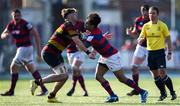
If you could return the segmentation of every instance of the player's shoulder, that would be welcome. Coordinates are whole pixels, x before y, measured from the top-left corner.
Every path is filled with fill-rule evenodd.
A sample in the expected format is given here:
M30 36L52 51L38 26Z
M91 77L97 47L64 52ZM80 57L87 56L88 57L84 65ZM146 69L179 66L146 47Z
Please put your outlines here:
M84 24L84 21L80 19L80 20L77 21L78 24Z
M152 26L152 25L151 21L148 22L143 25L144 28L148 28Z
M29 22L27 20L23 19L21 19L21 23L24 24L29 24Z
M101 35L102 33L101 29L99 28L95 28L91 33L91 34L96 35Z
M14 22L16 21L12 20L7 24L10 25L14 25L16 23Z
M158 24L163 28L166 28L167 26L168 25L164 22L160 20L158 20Z
M142 20L143 17L141 16L139 16L135 18L135 22L138 21Z
M73 26L73 24L71 22L67 21L66 21L60 26L63 27L68 28L72 28Z
M162 25L166 25L166 23L162 22L164 21L158 20L158 24Z

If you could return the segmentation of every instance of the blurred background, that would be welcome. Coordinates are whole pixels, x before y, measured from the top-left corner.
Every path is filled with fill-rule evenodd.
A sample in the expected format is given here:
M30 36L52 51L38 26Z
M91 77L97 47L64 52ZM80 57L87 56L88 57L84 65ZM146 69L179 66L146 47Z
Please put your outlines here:
M108 31L113 34L113 38L110 40L111 44L120 50L122 57L122 64L125 68L130 69L131 59L132 61L132 56L136 46L136 39L126 35L125 28L133 26L134 20L136 17L141 15L140 10L140 5L147 4L151 6L157 6L160 11L159 18L165 22L168 26L171 33L174 51L173 52L173 59L166 64L169 69L176 70L180 69L180 33L179 35L180 29L180 0L0 0L0 14L1 12L0 18L1 22L0 27L1 34L8 23L11 19L11 11L16 8L19 8L22 12L23 18L33 24L38 30L41 36L42 46L44 46L51 35L55 30L63 21L63 20L60 14L61 9L68 7L73 7L77 9L81 19L85 20L87 16L90 12L98 12L102 18L102 22L100 26L104 32ZM9 72L9 67L12 60L16 52L16 48L11 39L1 40L0 38L0 74ZM97 62L97 60L90 60L87 58L82 68L90 69L90 70L94 69ZM39 70L45 70L45 71L49 69L48 65L42 62L36 64ZM62 53L64 57L67 67L68 65L66 57L66 53ZM147 63L141 64L145 69ZM35 50L34 52L35 56L36 54Z

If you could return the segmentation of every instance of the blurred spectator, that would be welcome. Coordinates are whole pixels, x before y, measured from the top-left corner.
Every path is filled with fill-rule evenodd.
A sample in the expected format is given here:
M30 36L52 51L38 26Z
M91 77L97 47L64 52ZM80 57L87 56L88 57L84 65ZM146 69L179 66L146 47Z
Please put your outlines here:
M178 32L176 29L172 29L170 30L171 40L174 48L175 46L176 48L176 43L178 42L176 42L178 38L179 33Z
M180 37L179 35L175 41L174 51L175 50L180 51Z
M133 45L131 40L130 39L126 39L128 40L125 40L125 42L123 46L122 45L121 50L125 51L129 51L133 50Z

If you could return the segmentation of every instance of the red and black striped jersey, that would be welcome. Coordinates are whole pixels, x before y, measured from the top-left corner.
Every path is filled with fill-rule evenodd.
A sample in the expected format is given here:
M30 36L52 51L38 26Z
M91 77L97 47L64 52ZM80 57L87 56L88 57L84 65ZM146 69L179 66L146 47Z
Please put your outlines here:
M135 21L134 26L136 29L138 34L140 34L141 31L144 24L150 21L146 19L142 16L140 16L136 18Z
M31 44L30 32L32 28L32 24L29 23L23 19L21 19L20 22L17 23L13 20L11 20L11 21L6 27L10 33L11 33L13 37L13 41L14 41L17 47L29 46L33 44Z
M117 49L112 46L106 38L102 35L102 31L98 28L94 29L89 35L88 34L86 40L89 45L90 45L103 57L109 57L117 53L118 51Z
M144 16L140 16L135 19L134 27L135 27L138 34L140 34L141 31L144 24L148 22L149 22L149 18L148 20L143 17ZM146 47L147 46L146 41L146 40L141 44L139 45Z

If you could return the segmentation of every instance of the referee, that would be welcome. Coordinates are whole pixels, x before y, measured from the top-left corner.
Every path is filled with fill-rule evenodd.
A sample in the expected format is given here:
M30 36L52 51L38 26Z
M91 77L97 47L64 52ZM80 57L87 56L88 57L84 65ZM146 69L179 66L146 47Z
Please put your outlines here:
M175 100L177 97L173 88L173 86L171 78L167 75L166 68L166 56L165 52L166 44L164 43L167 43L167 51L168 49L167 59L170 60L172 56L172 48L170 34L167 26L165 23L158 19L159 11L160 10L156 7L150 7L149 10L149 17L150 21L143 26L142 30L138 39L138 43L142 43L145 39L145 37L147 41L148 59L148 65L154 78L156 86L157 86L160 91L161 94L158 101L163 101L167 96L167 94L165 88L165 84L169 90L172 97L171 100Z

